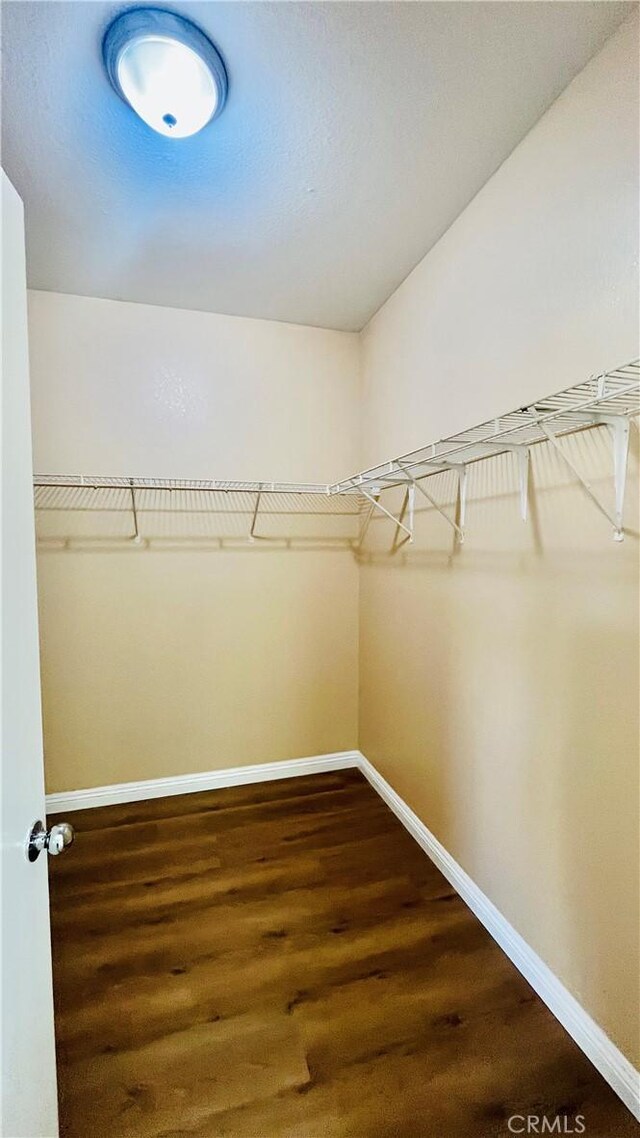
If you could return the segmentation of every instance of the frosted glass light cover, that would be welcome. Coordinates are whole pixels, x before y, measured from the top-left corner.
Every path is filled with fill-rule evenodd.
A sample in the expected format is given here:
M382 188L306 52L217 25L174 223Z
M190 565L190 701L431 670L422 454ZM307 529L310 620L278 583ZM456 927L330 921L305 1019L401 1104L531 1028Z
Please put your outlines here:
M197 26L175 13L150 7L127 10L114 20L107 30L103 42L103 54L106 70L116 91L153 130L167 137L184 138L196 133L222 110L227 95L227 76L224 63L215 46Z
M134 110L146 123L159 133L173 137L187 137L201 130L213 116L217 107L218 93L211 72L202 59L186 45L174 40L157 37L134 40L123 50L117 65L118 80L123 93Z

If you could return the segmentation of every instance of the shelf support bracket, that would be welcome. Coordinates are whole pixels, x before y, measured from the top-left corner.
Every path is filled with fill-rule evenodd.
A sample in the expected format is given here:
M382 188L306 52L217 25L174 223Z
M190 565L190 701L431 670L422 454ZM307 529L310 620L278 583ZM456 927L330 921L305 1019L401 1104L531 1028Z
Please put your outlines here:
M603 425L607 427L611 435L613 448L614 482L615 486L615 503L616 533L613 538L619 541L623 540L623 514L627 472L630 428L629 419L625 416L596 412L577 413L576 417L589 424L596 426Z
M615 495L615 514L611 512L602 502L591 485L582 475L562 448L556 436L544 422L539 423L540 428L549 441L580 483L587 494L602 514L607 518L614 530L613 539L618 542L624 541L623 512L629 440L629 424L626 418L615 416L593 416L591 421L596 425L600 423L605 424L609 427L613 440Z
M131 506L133 518L134 532L132 540L135 544L139 545L142 541L139 529L137 509L137 505L135 495L135 491L133 479L131 479L130 482Z
M407 489L408 521L409 528L411 532L411 541L413 541L414 527L415 495L415 487L412 483Z
M630 426L628 418L616 417L614 422L608 424L612 436L614 460L615 509L617 541L622 540L624 536L623 523L623 518L628 460Z
M528 512L528 489L530 457L530 452L528 447L518 447L517 453L519 480L520 515L523 522L527 522Z
M257 492L248 539L251 544L255 541L255 530L262 493L261 490Z
M412 530L408 528L401 519L395 516L382 505L378 499L363 488L362 487L361 492L372 504L372 509L371 514L367 522L367 527L371 516L376 508L395 523L396 527L402 530L407 534L409 539L413 541L413 535Z
M358 550L362 548L371 520L375 511L375 505L370 505L359 535L357 546Z
M397 466L410 481L423 497L436 509L454 530L460 542L464 541L464 531L435 500L415 478L407 468L403 467L401 463L397 462Z
M518 463L519 492L520 514L522 520L526 522L528 514L528 485L530 450L529 445L505 442L501 444L499 450L512 453L517 457ZM480 442L470 442L470 446L488 449L495 455L495 444L480 441Z
M392 553L397 552L405 543L413 543L415 487L412 485L406 487L403 503L397 521L402 524L406 513L408 513L408 525L411 535L398 540L398 529L397 527L392 548Z
M464 533L466 525L467 489L468 478L466 465L460 465L458 469L459 514L459 524L461 532L460 542L464 543Z

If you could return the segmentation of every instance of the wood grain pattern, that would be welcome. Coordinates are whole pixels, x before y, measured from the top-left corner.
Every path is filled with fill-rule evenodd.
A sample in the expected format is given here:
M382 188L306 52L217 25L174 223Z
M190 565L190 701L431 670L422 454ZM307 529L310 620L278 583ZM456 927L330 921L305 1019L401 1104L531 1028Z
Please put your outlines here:
M63 857L51 861L51 899L62 1138L109 1134L132 1138L481 1138L507 1134L510 1115L562 1116L565 1131L583 1114L588 1138L637 1135L636 1124L617 1098L358 771L346 771L90 810L68 814L77 830L77 844Z

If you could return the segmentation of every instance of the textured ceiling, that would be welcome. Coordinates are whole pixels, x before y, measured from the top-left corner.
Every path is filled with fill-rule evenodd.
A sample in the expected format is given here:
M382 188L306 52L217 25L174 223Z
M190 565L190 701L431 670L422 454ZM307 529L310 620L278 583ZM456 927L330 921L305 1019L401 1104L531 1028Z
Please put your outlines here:
M3 2L3 165L26 203L29 283L35 288L358 330L440 236L538 118L631 10L628 3L441 2L189 2L169 6L199 23L220 47L230 74L229 102L221 118L191 139L171 141L153 133L113 94L102 68L99 46L104 29L121 7L107 2Z

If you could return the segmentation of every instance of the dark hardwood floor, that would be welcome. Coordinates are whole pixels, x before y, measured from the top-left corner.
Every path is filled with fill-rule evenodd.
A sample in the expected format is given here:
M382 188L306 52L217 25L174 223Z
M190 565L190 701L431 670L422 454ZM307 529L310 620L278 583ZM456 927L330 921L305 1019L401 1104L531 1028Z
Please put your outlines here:
M51 859L51 894L61 1125L63 1138L351 1138L509 1138L509 1116L562 1117L563 1133L575 1132L577 1116L583 1116L586 1138L638 1135L634 1120L535 994L360 774L347 771L66 814L78 830L76 844L63 858Z

